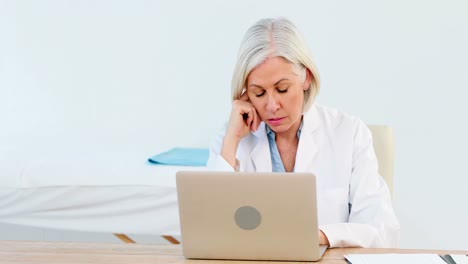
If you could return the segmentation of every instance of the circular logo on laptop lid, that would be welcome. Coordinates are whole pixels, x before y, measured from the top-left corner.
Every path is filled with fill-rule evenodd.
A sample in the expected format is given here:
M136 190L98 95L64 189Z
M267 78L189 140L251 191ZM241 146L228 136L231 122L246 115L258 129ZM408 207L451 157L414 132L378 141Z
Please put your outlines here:
M242 229L247 230L252 230L258 227L261 223L261 215L259 211L255 208L251 206L244 206L237 209L234 216L236 224Z

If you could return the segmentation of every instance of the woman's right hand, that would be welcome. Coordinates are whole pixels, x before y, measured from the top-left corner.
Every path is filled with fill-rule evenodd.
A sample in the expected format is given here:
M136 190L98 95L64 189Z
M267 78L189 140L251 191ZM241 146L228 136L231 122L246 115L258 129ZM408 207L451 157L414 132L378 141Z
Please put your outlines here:
M246 92L245 91L239 99L232 102L232 108L227 130L226 132L226 136L233 140L240 142L241 139L248 135L251 131L255 132L260 124L261 120L256 110L253 105L252 105Z
M221 154L226 161L234 168L236 167L236 159L235 157L240 140L247 136L251 131L256 131L261 123L261 119L259 115L253 105L252 105L246 92L237 100L234 100L232 104L232 108L227 130L223 141L223 145L221 150Z

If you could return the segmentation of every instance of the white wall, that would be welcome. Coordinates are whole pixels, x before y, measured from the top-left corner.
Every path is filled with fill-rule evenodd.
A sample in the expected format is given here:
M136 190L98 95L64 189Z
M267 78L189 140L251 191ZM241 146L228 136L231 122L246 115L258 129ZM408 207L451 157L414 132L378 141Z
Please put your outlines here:
M30 156L47 151L66 153L94 150L150 151L178 146L194 146L205 147L227 119L230 108L229 95L230 79L239 44L245 30L259 18L282 15L294 20L305 36L315 57L323 82L319 102L359 116L367 123L388 124L394 127L396 136L395 193L395 208L401 223L401 246L409 248L468 249L468 174L465 166L468 146L467 106L468 72L468 1L404 1L245 1L69 1L65 0L21 1L0 1L0 148L27 151Z

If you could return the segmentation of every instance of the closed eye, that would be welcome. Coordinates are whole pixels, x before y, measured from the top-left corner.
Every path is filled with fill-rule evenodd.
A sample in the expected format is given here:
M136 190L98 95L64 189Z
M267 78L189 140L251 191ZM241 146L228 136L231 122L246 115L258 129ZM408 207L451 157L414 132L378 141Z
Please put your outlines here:
M276 90L280 93L286 93L288 90L288 88L284 88L286 89L278 89Z
M256 97L260 97L264 95L265 93L265 91L262 92L257 94L256 93Z

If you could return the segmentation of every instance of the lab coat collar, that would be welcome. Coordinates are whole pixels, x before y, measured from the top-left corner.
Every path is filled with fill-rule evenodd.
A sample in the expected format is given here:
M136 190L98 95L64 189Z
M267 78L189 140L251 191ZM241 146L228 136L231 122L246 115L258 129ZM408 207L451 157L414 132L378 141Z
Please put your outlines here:
M255 172L271 172L272 170L271 158L268 140L266 132L266 126L264 122L261 122L258 129L253 134L255 137L255 145L250 154L250 156L255 167Z
M315 104L314 104L308 112L304 113L303 120L303 127L296 154L295 166L294 171L297 172L310 172L314 171L313 165L319 151L319 142L315 132L320 128L321 122L319 114Z
M319 115L318 110L315 104L311 106L311 107L308 111L304 113L303 118L303 128L301 134L304 132L311 133L315 132L320 126L321 124L320 116Z

